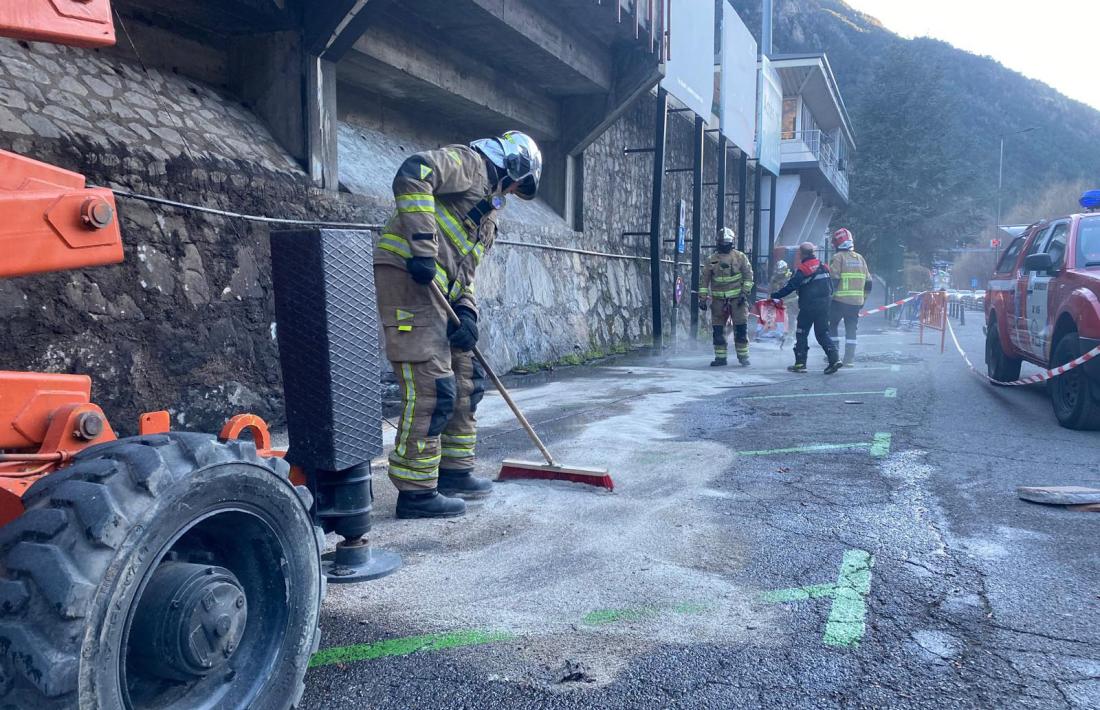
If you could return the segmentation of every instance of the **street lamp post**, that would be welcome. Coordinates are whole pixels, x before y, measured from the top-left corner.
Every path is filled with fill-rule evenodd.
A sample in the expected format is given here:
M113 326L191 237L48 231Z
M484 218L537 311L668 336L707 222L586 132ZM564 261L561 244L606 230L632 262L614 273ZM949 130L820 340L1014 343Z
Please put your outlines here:
M1002 214L1002 199L1003 177L1004 147L1006 137L1027 133L1036 130L1036 127L1030 127L1025 129L1008 133L1004 133L999 136L1000 142L999 167L998 181L996 223L993 227L999 227L1001 222Z

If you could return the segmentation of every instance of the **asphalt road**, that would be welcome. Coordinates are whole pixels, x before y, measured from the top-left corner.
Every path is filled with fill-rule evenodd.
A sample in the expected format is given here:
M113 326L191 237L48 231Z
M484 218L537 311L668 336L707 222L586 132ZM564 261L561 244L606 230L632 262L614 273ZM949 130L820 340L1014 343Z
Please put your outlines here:
M882 321L867 320L858 366L826 378L820 351L811 350L811 374L793 375L783 370L793 357L773 344L755 346L752 368L711 369L707 352L616 362L520 380L520 397L560 458L576 465L607 465L617 478L614 495L571 484L508 483L456 522L395 521L389 484L379 474L376 543L403 553L407 566L393 576L364 586L331 587L322 621L324 649L307 677L307 708L628 708L661 707L722 708L1100 708L1100 516L1021 502L1014 494L1015 485L1070 484L1100 486L1100 434L1067 431L1057 426L1042 387L993 389L968 372L956 352L916 343L915 332L874 332ZM533 453L496 398L488 398L482 418L481 466L490 473L503 456ZM973 317L959 336L977 363L981 361L981 328Z

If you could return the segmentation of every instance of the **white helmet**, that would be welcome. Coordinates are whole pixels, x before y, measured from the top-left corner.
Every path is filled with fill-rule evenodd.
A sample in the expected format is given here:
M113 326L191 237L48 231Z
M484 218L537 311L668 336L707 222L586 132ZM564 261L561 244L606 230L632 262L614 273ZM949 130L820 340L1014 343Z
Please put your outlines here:
M734 230L728 227L724 227L719 238L719 244L726 244L733 245L736 240L736 234Z
M784 260L779 260L776 264L776 268L777 272L786 272L789 268L788 263Z
M484 155L514 183L520 185L516 194L522 199L529 200L534 198L538 188L542 170L542 155L537 143L527 134L517 131L507 131L500 137L473 141L470 145Z

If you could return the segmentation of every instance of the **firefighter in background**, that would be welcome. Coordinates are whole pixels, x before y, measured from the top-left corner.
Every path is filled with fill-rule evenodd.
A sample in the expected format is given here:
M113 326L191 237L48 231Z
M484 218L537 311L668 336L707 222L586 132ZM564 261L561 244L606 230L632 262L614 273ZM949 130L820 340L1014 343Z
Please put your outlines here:
M782 348L786 340L792 302L797 302L797 296L792 294L783 299L781 308L777 307L777 311L775 337L780 338L780 347ZM778 260L767 290L769 294L782 288L793 275L786 260ZM763 320L757 325L757 339L762 338Z
M865 258L854 250L854 241L852 233L847 228L841 228L834 233L833 242L836 252L830 261L829 269L833 280L833 299L830 309L830 336L838 342L839 324L842 319L845 326L845 344L843 362L846 367L853 364L856 350L859 315L872 288L872 282Z
M495 212L503 207L507 193L530 201L536 195L543 161L538 147L530 136L512 131L501 136L414 154L403 162L392 184L397 207L373 253L378 306L384 331L387 355L401 389L402 408L393 450L389 457L389 477L398 490L397 518L453 517L465 513L464 499L489 495L492 482L472 476L477 438L475 410L484 392L484 373L470 352L478 341L478 313L475 297L475 273L496 235ZM429 289L434 281L447 296L462 323L453 326Z
M724 228L719 240L718 250L708 260L703 269L700 280L700 308L705 311L709 307L712 313L712 325L715 359L709 364L713 366L727 366L728 348L726 325L731 322L734 326L735 349L738 361L744 367L749 366L749 344L747 324L749 309L749 301L753 287L753 270L746 255L734 249L736 234L731 228Z
M792 372L803 373L807 371L808 337L811 328L829 360L824 374L833 374L842 367L836 346L829 335L829 310L832 297L832 282L829 269L815 257L815 245L807 241L799 246L801 262L788 282L784 287L771 293L771 299L782 299L791 293L798 291L799 310L796 323L795 364L787 369Z

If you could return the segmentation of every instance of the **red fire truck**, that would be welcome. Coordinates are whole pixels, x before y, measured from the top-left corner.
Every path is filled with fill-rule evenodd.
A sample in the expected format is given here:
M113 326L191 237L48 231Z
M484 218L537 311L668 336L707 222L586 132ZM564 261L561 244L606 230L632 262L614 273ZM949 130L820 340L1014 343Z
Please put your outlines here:
M1087 212L1043 221L1033 225L1011 243L1002 256L988 285L986 300L986 364L991 379L1003 382L1018 380L1023 360L1047 369L1058 367L1100 346L1100 190L1087 192L1080 202ZM1063 426L1073 429L1100 429L1100 357L1050 380L1048 385L1056 418Z

